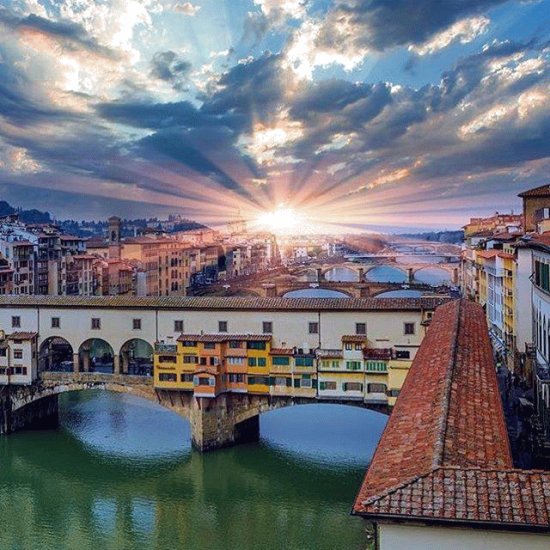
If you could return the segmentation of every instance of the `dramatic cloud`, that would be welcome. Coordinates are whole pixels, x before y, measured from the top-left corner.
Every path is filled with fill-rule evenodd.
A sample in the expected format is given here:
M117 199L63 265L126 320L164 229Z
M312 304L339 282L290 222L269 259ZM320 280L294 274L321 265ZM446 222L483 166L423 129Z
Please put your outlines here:
M550 0L531 2L516 0L391 0L236 0L218 14L212 3L147 0L105 0L101 2L26 0L0 0L0 189L8 201L38 200L55 213L103 212L110 215L115 204L123 216L146 210L151 214L177 209L206 222L219 222L240 212L250 216L283 202L307 210L320 218L342 226L433 225L461 225L472 208L478 208L491 193L491 208L508 208L519 189L546 182L550 161L549 41L541 22L550 5Z

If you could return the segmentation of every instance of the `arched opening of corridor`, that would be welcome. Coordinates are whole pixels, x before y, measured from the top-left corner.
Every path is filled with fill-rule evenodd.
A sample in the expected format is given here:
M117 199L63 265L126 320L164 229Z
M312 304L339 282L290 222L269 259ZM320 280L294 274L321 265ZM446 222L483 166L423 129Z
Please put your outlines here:
M70 343L62 337L55 336L46 339L40 346L39 350L38 365L39 371L68 372L72 372L74 369L73 359L74 361L73 349Z
M152 376L153 362L153 355L154 351L152 345L143 339L135 338L124 343L120 351L119 357L121 372L125 374L147 376Z
M113 374L115 370L115 356L112 346L105 340L98 338L90 338L81 344L79 348L79 372L96 372L104 374Z

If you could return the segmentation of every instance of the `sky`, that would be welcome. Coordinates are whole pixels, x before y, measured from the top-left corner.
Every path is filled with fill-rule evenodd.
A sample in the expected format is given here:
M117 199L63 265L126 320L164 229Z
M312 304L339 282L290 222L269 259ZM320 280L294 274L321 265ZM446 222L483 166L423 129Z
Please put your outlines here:
M14 205L51 211L57 218L96 219L115 214L126 217L161 216L173 212L214 225L242 218L253 221L280 210L300 228L339 232L360 230L393 231L459 228L471 217L520 208L517 192L550 182L550 103L549 98L550 0L217 0L55 0L0 0L0 198Z

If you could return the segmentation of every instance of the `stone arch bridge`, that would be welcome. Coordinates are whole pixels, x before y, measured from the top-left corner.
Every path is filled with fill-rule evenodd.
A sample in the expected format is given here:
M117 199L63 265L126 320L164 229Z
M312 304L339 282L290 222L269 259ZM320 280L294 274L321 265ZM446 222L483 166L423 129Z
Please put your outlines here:
M7 434L30 427L55 427L58 421L58 395L68 392L98 389L134 395L158 404L189 420L191 427L193 446L203 452L239 443L257 440L259 436L259 415L272 410L300 404L324 403L343 404L366 408L386 414L390 412L389 406L365 403L361 400L340 400L230 393L223 393L214 398L195 398L191 392L154 389L150 376L118 375L80 372L68 373L42 372L39 379L30 386L4 386L0 388L0 434Z

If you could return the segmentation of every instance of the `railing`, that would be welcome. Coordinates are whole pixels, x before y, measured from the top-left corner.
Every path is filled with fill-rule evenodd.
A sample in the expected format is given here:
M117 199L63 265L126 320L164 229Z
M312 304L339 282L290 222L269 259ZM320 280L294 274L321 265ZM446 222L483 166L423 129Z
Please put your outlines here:
M392 355L392 350L388 348L382 348L378 349L374 348L364 348L364 358L368 360L370 359L375 360L387 360L391 359Z
M164 353L176 353L177 349L177 345L176 344L156 343L155 346L155 352Z

